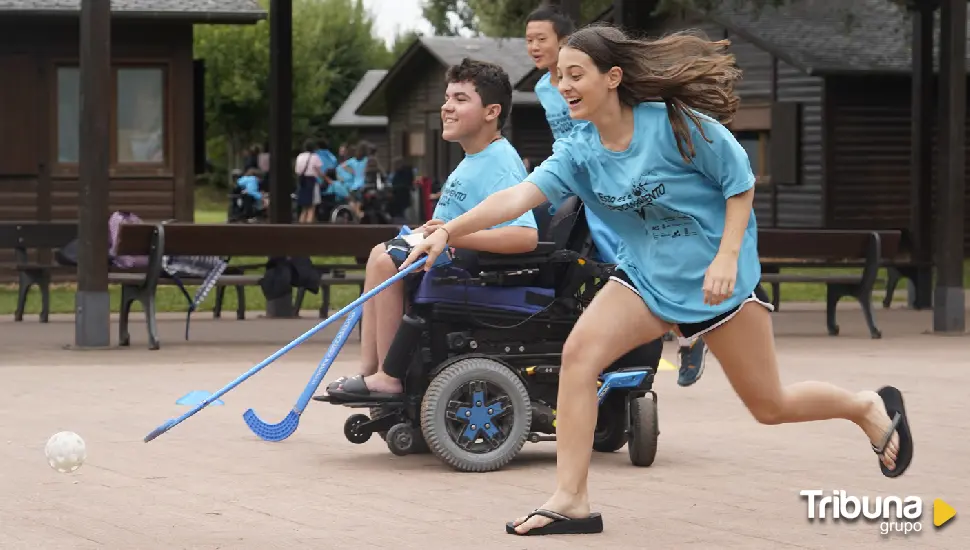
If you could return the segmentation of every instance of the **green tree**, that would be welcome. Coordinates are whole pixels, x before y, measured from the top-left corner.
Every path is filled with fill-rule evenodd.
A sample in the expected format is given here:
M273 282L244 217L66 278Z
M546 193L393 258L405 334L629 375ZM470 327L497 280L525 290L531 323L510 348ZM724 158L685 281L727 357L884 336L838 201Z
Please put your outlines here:
M431 25L435 35L444 36L457 36L461 30L465 29L476 32L475 13L467 0L423 0L422 7L423 16Z

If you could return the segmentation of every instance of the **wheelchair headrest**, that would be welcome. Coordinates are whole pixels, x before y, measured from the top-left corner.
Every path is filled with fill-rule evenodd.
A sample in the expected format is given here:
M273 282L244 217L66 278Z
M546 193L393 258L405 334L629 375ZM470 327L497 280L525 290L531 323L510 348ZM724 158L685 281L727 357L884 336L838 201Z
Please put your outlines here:
M544 235L544 241L554 243L557 249L566 249L584 252L590 239L590 233L586 221L582 202L578 197L572 196L565 200L552 216L548 215L549 203L540 206L546 213L548 220L545 232L540 234Z

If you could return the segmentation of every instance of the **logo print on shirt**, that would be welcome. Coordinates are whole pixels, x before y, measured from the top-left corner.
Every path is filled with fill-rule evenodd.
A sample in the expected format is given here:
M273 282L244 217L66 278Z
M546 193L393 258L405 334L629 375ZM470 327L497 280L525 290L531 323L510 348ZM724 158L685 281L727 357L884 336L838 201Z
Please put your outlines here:
M467 198L467 193L460 191L464 184L462 180L453 177L449 177L446 181L441 193L439 200L439 204L446 205L450 204L452 200L462 202Z
M658 175L654 170L630 180L630 192L620 196L616 196L597 193L600 202L611 209L620 211L637 210L642 220L645 215L645 209L653 205L655 201L666 194L665 184L658 181Z
M569 134L573 126L574 122L570 117L568 107L555 114L547 114L547 121L555 139L558 139Z

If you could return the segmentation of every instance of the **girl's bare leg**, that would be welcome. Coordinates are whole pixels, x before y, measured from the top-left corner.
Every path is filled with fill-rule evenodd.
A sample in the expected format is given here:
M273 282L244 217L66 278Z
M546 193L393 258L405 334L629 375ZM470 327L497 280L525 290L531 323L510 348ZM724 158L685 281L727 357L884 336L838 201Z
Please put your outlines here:
M828 383L811 381L782 386L779 377L770 313L761 305L749 302L731 320L702 337L718 360L734 390L758 422L770 425L834 419L845 419L857 424L874 444L880 445L892 424L880 396L873 391L853 393ZM893 469L898 450L898 435L894 434L882 459L887 468Z
M566 516L580 518L587 517L590 512L587 488L587 479L598 412L597 401L597 378L602 371L632 349L661 337L671 327L651 313L640 297L621 284L611 280L594 298L588 309L582 314L564 345L557 403L557 487L555 493L541 508L557 512ZM547 524L553 520L540 516L534 516L527 521L522 517L514 521L520 534Z

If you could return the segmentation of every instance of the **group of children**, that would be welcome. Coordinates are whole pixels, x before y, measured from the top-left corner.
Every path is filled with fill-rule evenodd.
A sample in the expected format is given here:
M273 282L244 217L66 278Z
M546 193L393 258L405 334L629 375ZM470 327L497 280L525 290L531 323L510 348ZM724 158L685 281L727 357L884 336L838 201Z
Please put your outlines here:
M549 201L554 207L571 195L581 198L600 257L618 267L581 316L563 348L557 412L557 488L546 504L506 525L507 533L522 535L601 532L603 517L590 511L587 481L597 414L596 379L604 369L631 350L673 331L699 344L683 346L682 386L694 382L701 373L705 343L717 358L732 387L756 420L765 425L845 418L861 428L878 458L880 470L888 478L904 474L912 459L913 443L901 392L892 387L854 393L820 381L781 385L770 316L772 307L761 290L756 221L753 210L754 178L747 154L725 125L739 106L733 83L741 76L724 41L713 42L689 33L677 33L654 40L638 40L611 26L592 26L574 32L571 21L553 8L540 8L528 18L527 45L537 67L549 71L535 88L556 138L552 155L528 174L517 152L500 133L511 107L512 87L507 74L497 65L466 59L446 72L447 90L441 110L443 139L461 144L466 156L446 181L432 220L417 229L426 237L398 264L378 244L367 263L365 291L427 254L426 271L447 248L460 263L463 249L511 254L532 250L539 239L531 210ZM404 369L383 363L403 315L404 290L399 282L366 303L362 323L362 374L329 384L328 392L343 399L366 398L374 393L400 394Z
M299 211L298 222L303 223L314 223L315 211L325 196L331 195L336 203L346 202L360 217L361 213L361 191L367 180L367 174L381 169L376 160L376 146L362 140L354 147L352 156L350 145L341 144L335 156L326 140L319 141L307 140L303 146L303 151L295 158L294 171L296 178L296 195ZM262 190L267 188L266 181L269 172L268 154L262 154L255 146L247 156L244 172L237 182L241 192L254 198L258 209L266 209L270 200Z

